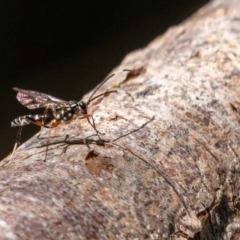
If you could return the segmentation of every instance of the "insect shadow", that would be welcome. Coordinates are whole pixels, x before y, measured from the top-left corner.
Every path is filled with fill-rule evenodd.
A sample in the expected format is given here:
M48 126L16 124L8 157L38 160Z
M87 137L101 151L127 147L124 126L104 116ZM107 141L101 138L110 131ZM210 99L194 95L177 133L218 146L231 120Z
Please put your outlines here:
M86 118L89 123L93 128L96 132L100 139L99 132L95 126L93 117L88 113L88 105L93 101L98 98L106 95L113 92L118 92L118 90L110 90L95 96L97 92L102 86L105 83L115 75L118 73L113 73L104 79L94 90L86 102L82 100L78 101L66 101L47 94L35 91L30 90L26 90L19 88L15 87L12 89L18 92L16 97L19 102L23 105L29 109L45 108L44 114L28 115L20 116L12 121L11 124L12 127L19 127L19 128L14 146L11 156L12 157L15 151L20 144L20 140L23 126L30 124L34 124L43 128L55 128L64 124L68 124L78 116L82 119ZM125 69L119 72L132 72L128 69ZM92 117L92 122L90 121L89 117ZM50 135L50 131L48 139L49 141ZM50 113L47 112L50 110ZM45 158L46 161L46 155Z
M187 213L189 214L188 207L187 203L185 202L184 198L178 191L174 183L161 168L157 167L155 164L144 158L138 154L129 147L124 147L117 143L120 139L124 138L134 133L139 131L153 121L154 121L155 117L153 116L140 126L134 129L111 140L105 139L97 139L89 137L85 138L82 138L70 136L62 137L58 137L55 139L51 139L50 142L43 141L40 145L36 146L36 148L41 148L47 146L54 146L54 150L56 145L60 148L64 148L63 149L61 154L66 153L68 147L72 145L85 145L87 146L91 144L94 144L98 146L110 146L115 147L124 151L128 152L146 164L151 168L155 170L169 185L173 190L181 202ZM91 152L93 152L89 147L88 147ZM31 149L32 147L28 148ZM39 154L39 151L38 153L35 154Z

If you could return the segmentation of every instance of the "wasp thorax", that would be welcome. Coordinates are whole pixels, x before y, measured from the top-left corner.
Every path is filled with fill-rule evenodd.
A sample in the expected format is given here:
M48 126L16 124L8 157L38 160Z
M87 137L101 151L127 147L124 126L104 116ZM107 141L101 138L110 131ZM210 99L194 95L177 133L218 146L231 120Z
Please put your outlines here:
M75 109L78 107L78 102L76 101L69 101L67 105L67 107L68 107L74 110Z
M70 101L66 104L65 108L60 109L56 111L56 118L57 120L61 120L65 122L72 120L78 113L79 111L79 107L78 102L74 101Z

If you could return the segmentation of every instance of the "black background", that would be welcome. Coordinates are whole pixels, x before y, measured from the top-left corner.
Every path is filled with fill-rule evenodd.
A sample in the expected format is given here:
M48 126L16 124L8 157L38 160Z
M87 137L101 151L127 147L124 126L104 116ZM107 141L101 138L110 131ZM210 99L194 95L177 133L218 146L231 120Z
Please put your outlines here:
M142 0L134 1L107 0L101 1L79 0L61 1L20 0L16 1L2 0L0 4L0 77L1 81L0 96L1 127L0 132L0 159L9 154L12 149L16 137L17 129L10 126L11 121L18 116L33 113L18 102L15 97L16 93L11 88L15 86L47 93L65 100L80 99L82 95L90 90L99 82L115 67L120 63L126 54L137 49L142 48L173 25L180 23L209 1L205 0L154 0L146 1ZM39 130L36 126L28 126L23 129L22 142Z

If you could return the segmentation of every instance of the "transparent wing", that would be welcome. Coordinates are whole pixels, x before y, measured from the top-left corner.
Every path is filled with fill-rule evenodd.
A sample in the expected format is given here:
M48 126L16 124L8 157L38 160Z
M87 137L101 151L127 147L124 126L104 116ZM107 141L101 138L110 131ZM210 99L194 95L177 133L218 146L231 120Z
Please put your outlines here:
M16 97L19 102L26 107L30 109L45 108L48 106L49 106L56 108L64 107L67 102L63 100L57 98L46 94L30 90L26 90L18 88L17 89L16 87L12 89L18 92Z

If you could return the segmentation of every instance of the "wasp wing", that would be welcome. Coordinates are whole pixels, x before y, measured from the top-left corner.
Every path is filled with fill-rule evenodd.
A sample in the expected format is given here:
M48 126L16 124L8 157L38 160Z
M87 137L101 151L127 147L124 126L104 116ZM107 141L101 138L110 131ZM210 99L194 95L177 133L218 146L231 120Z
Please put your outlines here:
M30 90L26 90L18 88L16 88L16 87L12 89L18 92L16 97L19 102L26 107L30 109L44 108L49 107L59 108L65 105L67 102L65 101L49 95L35 91Z

